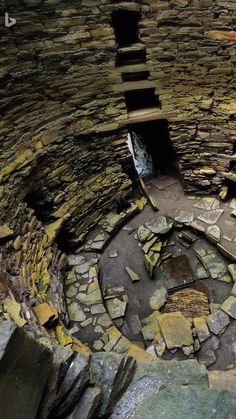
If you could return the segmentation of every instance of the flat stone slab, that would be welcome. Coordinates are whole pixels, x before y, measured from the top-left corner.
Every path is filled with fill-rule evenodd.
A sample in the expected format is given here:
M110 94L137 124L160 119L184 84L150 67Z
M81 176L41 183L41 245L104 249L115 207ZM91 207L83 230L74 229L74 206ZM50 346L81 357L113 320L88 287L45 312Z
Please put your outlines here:
M227 314L221 310L219 310L214 313L213 313L206 318L209 329L211 332L217 335L222 332L229 323L229 318Z
M225 302L221 305L221 309L225 312L231 317L235 319L236 319L236 297L235 297L231 295L228 299L224 301Z
M140 281L141 279L139 275L130 268L128 267L125 268L129 276L132 281L133 282Z
M167 289L163 287L162 287L159 289L155 290L154 294L153 295L150 299L150 305L153 310L159 310L165 303L167 301L168 295Z
M189 346L193 344L192 330L189 323L182 314L181 312L175 312L173 313L169 313L163 314L158 317L158 320L160 328L168 349L180 348L183 346Z
M76 302L72 302L74 303L68 305L68 315L70 320L73 321L77 322L82 322L86 320L86 316L80 305Z
M205 212L201 214L197 217L197 219L206 223L207 224L215 224L219 220L221 216L224 212L224 210L220 209L216 210L214 210Z
M173 219L178 222L181 223L185 224L189 224L193 222L194 218L194 213L186 210L182 210L178 211L174 211L172 214Z
M206 234L209 238L210 239L211 239L216 242L220 242L221 234L220 226L219 228L217 225L212 225L214 226L209 226L207 229Z
M165 234L170 231L173 225L173 222L168 222L167 218L163 216L161 216L151 220L145 224L146 226L152 233L157 234Z
M127 303L122 301L117 298L113 298L108 300L107 300L106 304L108 313L111 319L113 320L124 316L126 311Z
M181 419L185 418L192 419L209 419L214 417L214 419L221 419L226 418L231 419L235 419L236 403L235 395L229 392L214 389L210 389L206 386L191 386L169 386L160 391L159 393L146 398L146 399L136 411L132 417L134 419L151 419L155 418L162 419Z

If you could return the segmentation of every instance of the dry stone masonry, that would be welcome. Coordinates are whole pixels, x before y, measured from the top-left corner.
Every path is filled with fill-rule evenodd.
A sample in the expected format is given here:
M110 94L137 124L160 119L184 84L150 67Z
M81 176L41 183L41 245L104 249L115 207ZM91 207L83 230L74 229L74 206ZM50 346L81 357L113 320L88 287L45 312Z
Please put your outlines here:
M1 0L1 16L7 11L16 18L16 24L10 28L0 25L0 378L0 417L4 419L52 419L135 418L160 416L168 419L174 410L176 419L198 412L198 417L208 417L213 410L219 417L233 418L235 413L236 359L231 350L236 344L236 222L236 183L235 21L236 5L233 0L144 0L136 1L80 0L73 2L66 0ZM153 179L140 179L135 169L135 151L127 140L134 138L148 156ZM173 169L181 184L169 177ZM158 215L153 212L153 207L161 209Z

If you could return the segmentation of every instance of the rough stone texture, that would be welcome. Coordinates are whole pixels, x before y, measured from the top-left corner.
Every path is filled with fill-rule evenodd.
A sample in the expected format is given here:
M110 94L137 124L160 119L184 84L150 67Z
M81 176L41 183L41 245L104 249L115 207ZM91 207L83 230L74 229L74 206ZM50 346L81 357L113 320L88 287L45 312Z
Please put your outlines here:
M133 419L153 419L158 411L158 419L173 419L171 418L181 419L185 417L192 419L199 419L197 418L208 419L214 416L214 419L231 418L235 417L236 402L234 394L226 391L222 391L213 389L209 389L205 386L169 386L158 393L146 399L133 415Z
M160 328L168 349L180 348L183 346L189 346L193 344L192 332L190 325L183 315L179 312L175 312L173 313L169 313L163 314L158 317L158 320Z
M213 313L206 318L209 329L209 330L215 334L220 334L218 333L222 332L229 323L229 318L227 314L220 310L218 310L214 313Z
M90 371L91 378L91 382L101 388L101 403L97 412L97 417L101 417L111 414L113 408L116 402L118 401L122 394L126 389L134 374L135 361L132 357L106 353L98 353L92 355Z
M200 366L194 359L181 362L172 361L150 362L138 362L135 374L130 384L125 393L117 404L111 417L113 419L128 419L136 409L143 401L147 397L153 394L156 394L161 387L172 384L182 385L195 384L207 385L207 378L205 366Z
M62 419L69 413L78 401L83 391L89 380L89 357L83 354L76 353L72 356L70 360L68 368L64 377L61 383L52 409L49 415L49 418Z
M101 389L95 386L93 387L89 386L91 387L87 387L82 395L80 400L73 412L68 418L69 419L91 419L93 416L99 404L101 395Z
M1 357L0 364L0 390L1 394L0 405L0 417L6 419L16 419L20 417L23 419L31 419L36 416L39 405L50 370L52 361L52 354L49 350L32 338L28 336L24 330L15 326L13 322L9 321L0 321L0 353Z

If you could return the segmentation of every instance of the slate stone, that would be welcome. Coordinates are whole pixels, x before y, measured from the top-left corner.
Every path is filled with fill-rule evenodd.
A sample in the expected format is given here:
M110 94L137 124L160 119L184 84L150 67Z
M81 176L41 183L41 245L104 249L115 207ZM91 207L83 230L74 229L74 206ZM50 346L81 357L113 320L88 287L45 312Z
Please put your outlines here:
M70 358L70 362L69 367L60 385L56 400L53 408L49 416L50 419L64 419L68 413L70 413L80 398L83 391L89 380L89 357L81 353L76 353Z
M130 268L128 267L125 268L130 278L133 282L140 281L140 279L141 279L139 275Z
M201 351L199 357L198 355L198 359L199 363L205 365L207 367L208 367L215 363L216 359L216 357L215 353L212 349L208 349L208 350Z
M81 322L85 321L86 317L86 316L80 305L76 302L73 303L68 305L67 310L70 321Z
M168 233L171 229L173 225L173 222L168 222L166 217L162 216L160 216L149 221L145 224L146 226L152 233L157 234L164 234Z
M221 309L225 312L231 317L235 319L236 319L236 297L235 297L231 295L231 296L228 297L221 306Z
M66 371L64 367L73 354L73 351L68 347L58 346L53 354L53 358L52 367L44 391L40 406L38 410L38 414L37 419L47 419L50 411L52 410L55 403L59 383L62 378L62 369Z
M129 386L119 402L117 404L111 417L111 419L126 419L131 417L137 406L141 404L145 398L157 393L162 386L166 386L172 384L182 384L186 385L191 383L196 384L207 385L207 377L206 368L195 360L177 361L163 361L151 362L137 362L137 367L133 378ZM156 412L152 419L157 418ZM146 418L145 414L142 419Z
M222 332L229 323L229 316L221 310L217 310L216 312L210 315L206 318L209 329L211 332L217 335Z
M210 389L206 386L192 385L187 386L169 386L160 391L159 393L146 398L146 399L136 411L132 417L134 419L151 419L155 418L162 419L181 419L185 418L192 419L224 419L231 419L235 418L236 404L236 399L234 393L214 389Z
M52 352L34 339L29 336L23 328L19 328L11 321L0 321L0 328L0 392L1 396L0 401L0 417L6 419L31 419L36 417L41 398L52 366Z
M228 264L228 269L231 276L234 282L236 282L236 264L230 264L229 266Z
M189 346L193 344L193 340L191 328L189 323L182 314L181 312L176 312L172 313L161 314L158 318L160 328L168 349L180 348L183 346Z
M101 388L101 403L96 413L97 417L99 418L110 415L116 402L119 400L129 384L133 376L135 367L135 360L130 356L111 353L95 353L97 354L92 354L90 370L91 382L100 388Z
M91 419L93 416L99 404L101 396L101 391L99 387L93 386L95 387L89 386L88 386L83 393L72 414L68 416L68 419Z
M204 222L208 224L212 224L212 225L216 223L222 215L224 212L224 210L220 209L216 210L214 210L205 212L197 217L197 219Z
M149 300L150 306L153 310L159 310L165 303L167 301L168 295L167 289L163 287L162 287L154 291L153 297L152 295Z
M219 226L215 225L213 226L209 226L207 229L206 234L208 238L214 242L220 242L221 235L221 231Z
M199 342L203 342L209 338L210 337L210 333L206 322L204 318L202 317L195 317L193 320L194 327L195 327Z
M116 319L125 315L126 307L127 307L127 303L122 301L117 298L112 298L108 300L107 300L106 304L107 310L109 315L112 320Z

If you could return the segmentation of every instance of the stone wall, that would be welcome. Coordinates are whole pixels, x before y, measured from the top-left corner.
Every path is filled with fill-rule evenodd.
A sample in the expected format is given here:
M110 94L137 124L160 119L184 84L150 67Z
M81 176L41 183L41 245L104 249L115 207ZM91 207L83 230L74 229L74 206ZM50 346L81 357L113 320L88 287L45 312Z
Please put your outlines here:
M150 80L155 80L160 99L163 112L175 112L177 116L170 120L170 127L173 144L176 150L185 184L186 189L192 191L202 190L216 191L222 183L220 172L228 171L229 163L228 155L233 154L233 146L236 140L235 105L235 42L212 40L207 37L207 32L216 30L225 31L233 31L235 24L235 4L232 0L228 2L207 0L176 0L178 1L142 2L145 17L140 24L141 39L147 47L147 63L150 70Z

